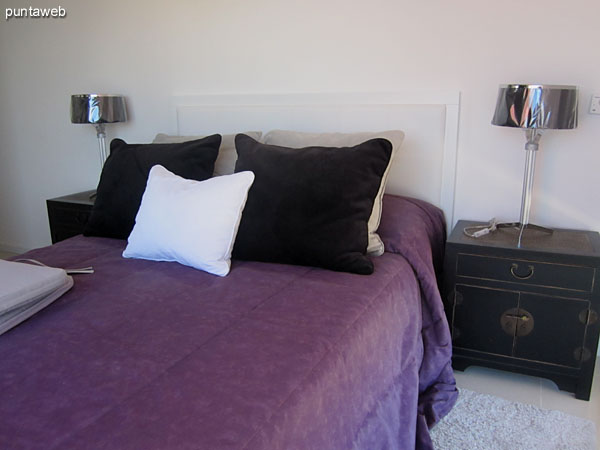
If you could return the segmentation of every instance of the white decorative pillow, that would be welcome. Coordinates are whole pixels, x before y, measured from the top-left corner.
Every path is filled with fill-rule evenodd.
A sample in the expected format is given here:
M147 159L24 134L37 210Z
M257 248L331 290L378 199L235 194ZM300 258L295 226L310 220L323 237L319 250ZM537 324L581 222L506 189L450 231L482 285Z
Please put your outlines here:
M123 257L145 259L157 261L175 261L220 276L229 274L231 255L248 192L254 180L254 174L248 171L213 178L203 181L187 180L172 173L160 165L151 168L146 188L136 218L135 225L128 239L128 244L123 253Z
M352 147L374 138L384 138L392 142L392 154L389 163L381 181L380 187L374 202L372 212L368 222L369 242L366 252L372 256L378 256L384 253L384 244L376 232L380 223L383 199L388 174L395 154L403 142L404 133L399 130L376 132L341 133L310 133L285 130L272 130L265 135L263 139L265 144L299 148L311 146L344 147ZM353 183L354 180L347 180Z
M224 134L222 138L217 158L215 162L214 172L214 176L226 175L233 174L237 157L234 140L236 134ZM159 133L154 138L153 143L180 143L203 138L207 136L182 136L170 135ZM254 138L252 139L260 140L263 132L258 132L245 132L243 133Z

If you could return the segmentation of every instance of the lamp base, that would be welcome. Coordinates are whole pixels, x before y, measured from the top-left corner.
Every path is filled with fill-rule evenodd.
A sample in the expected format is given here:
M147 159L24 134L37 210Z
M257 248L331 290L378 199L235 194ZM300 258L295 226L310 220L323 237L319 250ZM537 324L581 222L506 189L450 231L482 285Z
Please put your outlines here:
M513 222L511 223L502 223L496 224L497 228L515 228L520 229L522 228L531 229L544 232L551 234L553 233L553 230L548 228L533 224L524 224L524 225L518 222Z
M511 223L500 223L496 225L496 228L514 228L519 230L517 245L520 249L521 245L523 236L526 229L543 232L543 233L552 234L553 230L548 228L533 224L523 224L519 222L513 222Z

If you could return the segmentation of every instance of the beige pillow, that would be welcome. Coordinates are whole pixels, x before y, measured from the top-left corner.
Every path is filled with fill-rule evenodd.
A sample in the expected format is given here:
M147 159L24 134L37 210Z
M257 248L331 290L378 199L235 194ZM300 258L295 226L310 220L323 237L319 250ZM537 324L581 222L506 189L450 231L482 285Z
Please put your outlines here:
M227 134L222 136L222 140L219 149L218 157L215 162L214 176L227 175L233 174L237 157L234 140L236 134ZM206 137L207 136L183 136L169 135L158 133L152 142L157 144L166 143L179 143ZM257 140L261 140L262 132L245 132L243 133Z
M368 222L369 241L367 249L367 253L373 256L378 256L384 253L384 245L379 236L376 232L380 224L383 196L389 170L396 152L401 145L405 134L399 130L393 130L378 132L336 133L310 133L285 130L273 130L264 135L263 142L266 144L284 146L294 148L301 148L309 146L350 147L375 138L384 138L390 141L393 147L390 161L382 178L379 190L375 199L371 215Z

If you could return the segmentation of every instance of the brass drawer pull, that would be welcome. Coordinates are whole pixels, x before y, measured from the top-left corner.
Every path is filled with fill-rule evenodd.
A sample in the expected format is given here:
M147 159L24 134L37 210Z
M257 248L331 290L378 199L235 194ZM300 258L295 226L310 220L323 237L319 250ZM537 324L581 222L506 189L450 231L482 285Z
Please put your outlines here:
M532 277L534 273L534 266L530 265L528 265L529 273L523 276L518 275L516 272L517 268L518 270L518 265L517 263L513 263L510 269L511 274L516 278L520 280L526 280Z

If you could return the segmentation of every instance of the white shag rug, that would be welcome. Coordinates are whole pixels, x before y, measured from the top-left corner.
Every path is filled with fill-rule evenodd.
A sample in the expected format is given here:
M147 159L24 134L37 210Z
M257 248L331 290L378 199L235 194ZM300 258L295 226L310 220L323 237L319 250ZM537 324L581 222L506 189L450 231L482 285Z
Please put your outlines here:
M435 450L596 450L596 428L593 422L557 411L547 410L531 405L512 402L490 395L481 394L460 388L459 398L451 412L430 431Z

